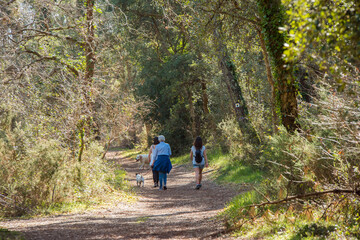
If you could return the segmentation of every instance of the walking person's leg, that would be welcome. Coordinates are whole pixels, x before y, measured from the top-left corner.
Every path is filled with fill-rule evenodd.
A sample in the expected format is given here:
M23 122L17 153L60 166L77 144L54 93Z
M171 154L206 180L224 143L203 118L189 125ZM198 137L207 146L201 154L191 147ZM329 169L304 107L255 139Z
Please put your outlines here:
M154 187L157 187L158 185L159 179L159 175L158 171L155 171L152 166L153 179L154 183Z
M159 172L159 180L160 184L159 189L162 190L163 188L163 183L165 175L165 173L161 172Z
M201 187L200 182L201 182L200 177L200 168L198 167L193 168L195 169L195 174L196 184L196 188L195 188L196 190L200 189L200 185Z
M163 189L166 190L167 190L167 173L164 173L164 185Z
M157 171L155 171L155 175L156 187L160 186L159 185L159 172Z
M155 179L155 171L153 170L153 166L151 167L153 176L154 188L156 184Z
M196 183L197 184L195 189L197 189L197 190L201 188L202 184L201 186L202 176L202 171L203 169L200 165L199 167L195 167L195 171Z
M202 185L201 184L202 178L202 173L203 169L201 167L197 168L199 169L199 180L198 184Z
M195 177L197 186L199 183L200 185L200 177L199 179L200 175L199 174L200 168L198 167L193 168L195 169Z

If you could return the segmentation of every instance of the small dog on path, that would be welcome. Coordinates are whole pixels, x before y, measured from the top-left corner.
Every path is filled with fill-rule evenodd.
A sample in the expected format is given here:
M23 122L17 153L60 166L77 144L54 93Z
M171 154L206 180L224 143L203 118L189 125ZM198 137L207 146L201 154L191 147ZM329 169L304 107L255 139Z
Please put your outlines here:
M138 187L141 187L141 183L142 184L144 188L144 178L140 173L136 173L136 182Z
M148 158L148 154L141 154L136 156L136 161L140 161L140 165L139 169L144 169L145 164L149 164L150 163Z

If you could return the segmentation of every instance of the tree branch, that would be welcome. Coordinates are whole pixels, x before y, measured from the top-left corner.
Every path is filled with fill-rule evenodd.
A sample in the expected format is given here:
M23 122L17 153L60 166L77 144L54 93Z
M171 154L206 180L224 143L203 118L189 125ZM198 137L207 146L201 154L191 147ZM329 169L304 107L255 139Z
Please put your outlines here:
M288 197L280 200L273 201L260 203L261 204L254 204L246 206L242 207L244 208L253 207L259 207L267 205L273 205L298 199L308 198L312 197L316 197L331 193L338 194L348 193L355 194L359 196L360 196L360 190L344 189L334 189L330 190L321 192L317 192L306 194L297 195Z
M204 8L200 8L202 11L210 13L214 13L214 14L209 21L211 21L215 14L222 14L234 17L235 18L239 19L252 24L256 26L260 26L260 24L259 22L242 16L235 14L231 13L228 11L221 11L220 9L221 5L219 5L216 9L212 9L208 10ZM257 20L259 20L258 18Z
M84 43L79 41L76 39L69 36L62 36L49 32L43 31L36 29L29 28L25 28L18 31L16 32L19 33L27 31L32 31L42 34L39 36L48 36L55 37L55 38L67 40L73 42L82 46L85 45ZM32 36L35 37L37 36Z
M137 15L141 17L150 17L160 19L161 19L164 17L160 14L145 12L143 12L135 10L128 10L128 11Z
M25 52L36 55L36 56L40 58L36 61L47 60L51 60L62 63L64 65L72 72L78 77L79 76L79 72L72 66L66 63L57 57L55 56L43 56L39 53L33 50L31 50L25 47Z

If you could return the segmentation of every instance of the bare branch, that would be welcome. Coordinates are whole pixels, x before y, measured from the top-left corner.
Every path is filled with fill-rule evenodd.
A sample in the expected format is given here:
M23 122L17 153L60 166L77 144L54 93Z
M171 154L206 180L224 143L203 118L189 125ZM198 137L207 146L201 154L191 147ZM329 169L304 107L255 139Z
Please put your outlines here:
M292 196L279 200L267 202L265 202L258 204L254 204L242 207L244 208L253 207L259 207L267 205L274 205L286 202L292 201L292 200L308 198L313 197L317 197L328 194L332 193L337 194L349 193L350 194L355 194L359 196L360 196L360 190L344 189L334 189L330 190L321 192L316 192L307 194L303 194Z
M16 33L19 33L27 31L33 31L41 34L42 35L37 35L32 37L43 36L49 36L73 42L82 46L85 45L84 43L76 39L69 36L62 36L49 32L36 29L29 28L25 28L20 30Z
M47 60L53 60L60 63L64 65L72 72L78 77L79 76L79 72L72 66L63 61L59 58L55 56L43 56L39 53L33 50L31 50L27 48L26 47L24 52L25 52L36 55L36 56L40 58L36 61Z

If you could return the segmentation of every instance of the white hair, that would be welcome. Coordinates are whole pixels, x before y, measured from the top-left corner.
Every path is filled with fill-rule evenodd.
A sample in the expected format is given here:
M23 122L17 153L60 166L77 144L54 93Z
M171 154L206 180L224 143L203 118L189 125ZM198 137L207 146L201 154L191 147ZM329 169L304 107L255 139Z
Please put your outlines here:
M165 137L162 135L158 136L159 143L160 142L165 142Z

